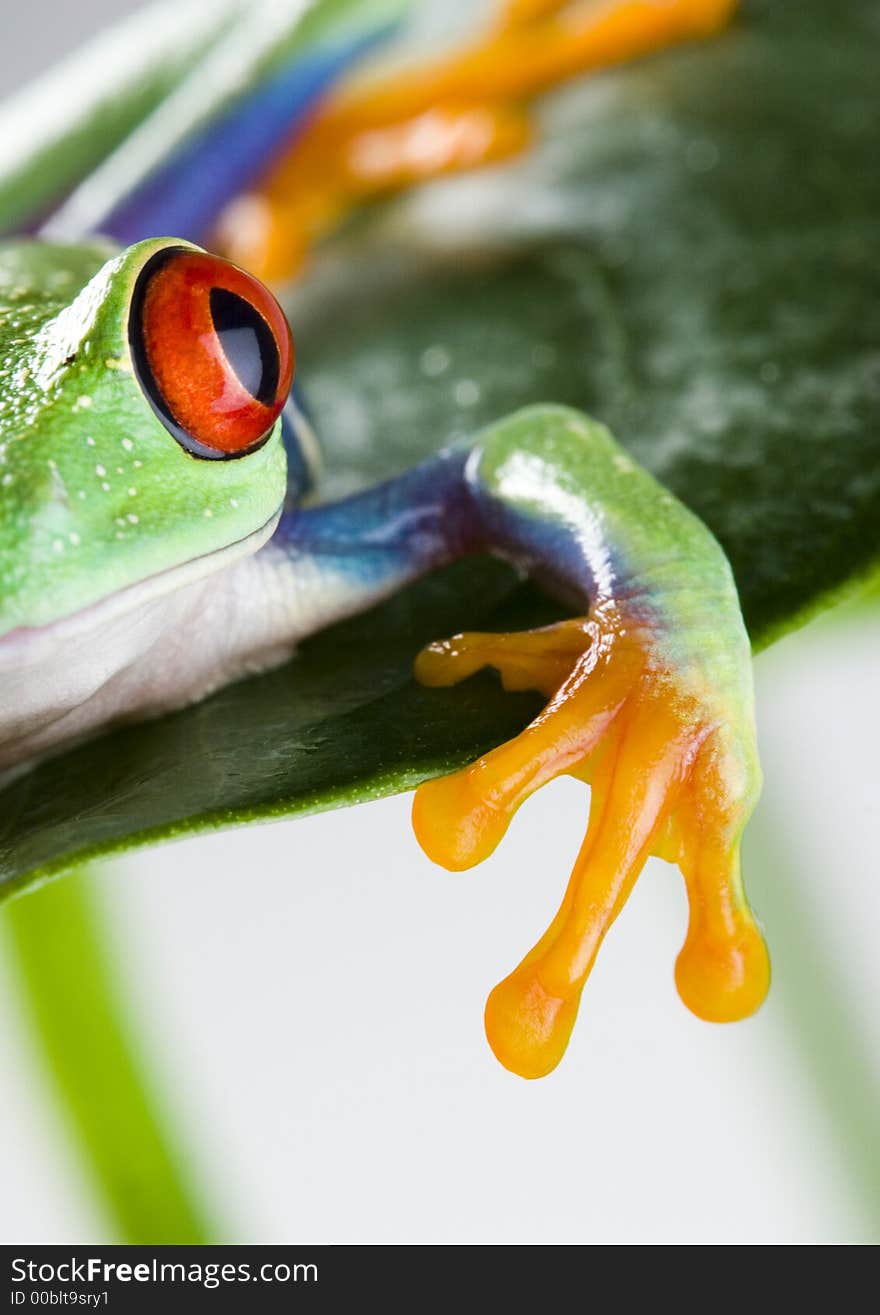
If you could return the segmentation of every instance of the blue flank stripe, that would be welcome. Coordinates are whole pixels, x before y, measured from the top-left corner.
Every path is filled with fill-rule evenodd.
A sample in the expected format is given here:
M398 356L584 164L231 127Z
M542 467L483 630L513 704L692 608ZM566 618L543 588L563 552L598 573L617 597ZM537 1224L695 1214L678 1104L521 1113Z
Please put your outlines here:
M200 244L207 238L224 206L263 173L276 155L294 139L325 92L349 66L398 28L394 23L336 45L317 48L297 58L239 100L233 107L180 149L101 223L101 231L124 246L151 237L169 233Z
M309 557L334 574L366 592L398 587L429 570L474 552L496 551L541 582L576 613L586 613L600 592L600 581L608 577L614 594L636 620L657 627L669 625L669 619L648 593L632 591L633 573L624 547L605 536L597 543L578 521L549 513L543 516L487 490L480 474L480 463L471 464L471 444L464 440L392 479L334 503L285 511L272 541L294 559Z
M479 546L475 541L477 522L463 475L468 452L464 447L446 450L393 479L331 504L284 511L272 542L297 560L308 556L333 575L347 579L353 586L365 591L381 591L387 584L396 587Z

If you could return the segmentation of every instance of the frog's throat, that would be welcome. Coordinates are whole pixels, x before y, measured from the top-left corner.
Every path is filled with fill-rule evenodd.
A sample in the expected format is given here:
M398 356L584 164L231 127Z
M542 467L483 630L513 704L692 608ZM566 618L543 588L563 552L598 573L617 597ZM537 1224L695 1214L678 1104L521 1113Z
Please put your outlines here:
M0 642L0 783L40 760L114 725L161 715L199 699L240 676L283 660L292 645L279 642L271 624L264 626L258 591L265 573L254 563L259 550L272 535L279 517L278 512L264 526L233 544L148 578L45 627L11 630ZM240 619L241 601L251 599L255 605L245 622Z
M15 653L15 660L40 656L43 650L55 649L59 642L74 638L84 631L96 629L140 608L145 604L205 578L258 551L273 536L283 510L280 506L263 525L242 538L220 548L161 571L42 626L15 628L0 636L0 678L8 664L10 655Z

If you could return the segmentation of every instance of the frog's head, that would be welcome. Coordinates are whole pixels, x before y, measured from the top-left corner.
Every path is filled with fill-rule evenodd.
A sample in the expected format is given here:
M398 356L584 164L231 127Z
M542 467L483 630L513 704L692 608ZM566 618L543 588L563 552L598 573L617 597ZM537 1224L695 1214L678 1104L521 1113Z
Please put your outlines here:
M0 256L0 632L47 625L135 585L191 563L196 573L218 558L257 546L271 531L285 494L285 460L278 422L292 373L292 346L284 315L264 286L235 267L185 243L164 239L142 242L107 260L106 248L24 242L7 245Z

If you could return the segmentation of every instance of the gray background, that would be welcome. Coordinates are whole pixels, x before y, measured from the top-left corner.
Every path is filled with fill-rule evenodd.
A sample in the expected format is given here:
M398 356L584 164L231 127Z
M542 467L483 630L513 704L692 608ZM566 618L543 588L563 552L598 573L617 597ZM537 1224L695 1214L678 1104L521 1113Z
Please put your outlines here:
M140 7L136 4L106 0L79 0L75 3L62 3L58 0L2 0L2 35L0 39L0 93L5 96L48 67L77 45L100 30L108 23Z

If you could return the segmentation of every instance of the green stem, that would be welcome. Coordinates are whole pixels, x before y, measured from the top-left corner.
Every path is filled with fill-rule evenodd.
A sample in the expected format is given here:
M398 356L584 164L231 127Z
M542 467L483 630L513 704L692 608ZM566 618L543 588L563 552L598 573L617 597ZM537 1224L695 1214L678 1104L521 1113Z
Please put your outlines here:
M97 895L83 870L10 902L1 914L20 984L22 1003L30 1019L70 1129L78 1143L81 1157L114 1225L114 1240L131 1243L204 1243L208 1232L182 1170L181 1157L157 1103L140 1050L133 1040L129 1017L105 941Z

